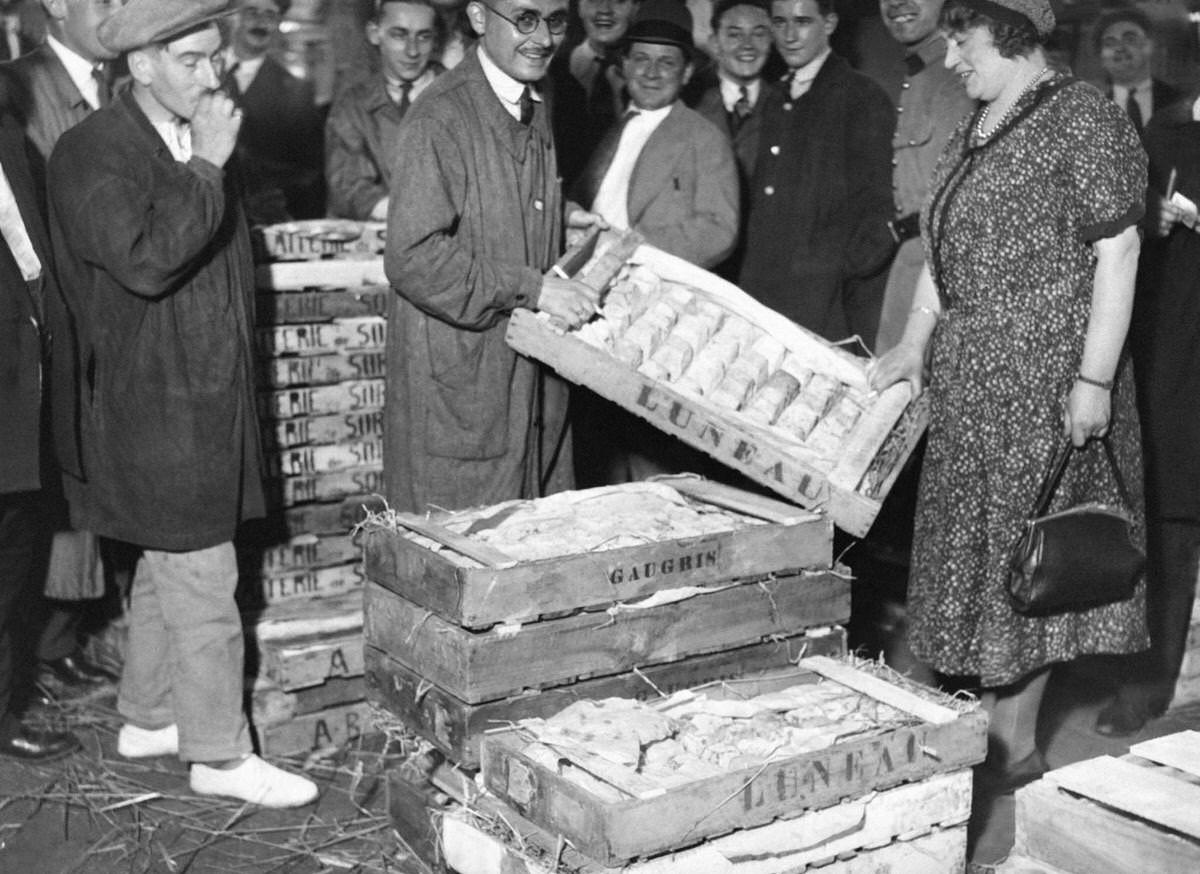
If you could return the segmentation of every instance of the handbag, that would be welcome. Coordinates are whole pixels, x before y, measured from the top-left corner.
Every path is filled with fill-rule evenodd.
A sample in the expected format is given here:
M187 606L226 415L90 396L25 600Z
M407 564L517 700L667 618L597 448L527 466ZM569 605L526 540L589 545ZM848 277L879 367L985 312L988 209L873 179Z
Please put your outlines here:
M1012 609L1025 616L1041 616L1087 608L1131 597L1143 571L1145 555L1132 536L1133 519L1126 509L1098 503L1083 504L1048 515L1048 507L1074 449L1069 437L1055 454L1043 483L1031 518L1027 521L1010 559L1009 593ZM1108 441L1101 439L1105 452L1113 471L1121 498L1127 508L1133 506Z

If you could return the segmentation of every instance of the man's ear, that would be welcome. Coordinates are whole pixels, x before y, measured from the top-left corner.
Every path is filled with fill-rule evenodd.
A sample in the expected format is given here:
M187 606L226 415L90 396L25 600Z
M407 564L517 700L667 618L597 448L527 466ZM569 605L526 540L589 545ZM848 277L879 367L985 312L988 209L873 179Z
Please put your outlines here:
M827 36L832 36L836 29L839 21L837 13L831 11L828 15L824 16L824 28Z
M468 4L466 8L468 19L477 36L482 37L484 33L486 24L486 11L482 3L477 0L472 0Z
M149 84L153 77L152 62L148 53L151 49L135 49L127 54L127 64L131 77L139 84L144 86Z
M365 33L368 43L376 47L380 46L381 38L381 31L378 22L374 21L369 21L365 28Z
M688 61L685 65L681 78L681 86L687 85L695 71L694 62Z

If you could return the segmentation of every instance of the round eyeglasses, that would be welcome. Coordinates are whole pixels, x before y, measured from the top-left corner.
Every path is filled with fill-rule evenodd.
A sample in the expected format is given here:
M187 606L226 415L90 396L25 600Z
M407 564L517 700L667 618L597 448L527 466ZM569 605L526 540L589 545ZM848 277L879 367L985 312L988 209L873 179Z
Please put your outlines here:
M490 4L479 0L480 4L514 26L519 33L527 35L535 32L542 21L546 23L547 30L552 35L560 35L566 32L570 15L565 11L559 11L552 13L548 16L543 16L537 11L527 9L519 11L514 18L504 14Z

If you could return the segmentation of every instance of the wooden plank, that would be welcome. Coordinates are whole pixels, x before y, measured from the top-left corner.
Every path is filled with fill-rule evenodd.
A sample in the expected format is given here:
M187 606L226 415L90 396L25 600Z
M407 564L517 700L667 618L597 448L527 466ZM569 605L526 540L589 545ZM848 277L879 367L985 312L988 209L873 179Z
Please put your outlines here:
M706 840L693 848L609 868L567 846L561 861L568 869L583 874L794 874L816 866L827 874L860 871L876 874L961 874L966 858L965 822L970 812L971 774L965 770L934 777L786 819ZM441 821L447 862L455 871L483 874L510 869L495 865L519 861L538 866L538 860L552 857L559 845L556 836L496 799L475 795L466 801L472 813L517 831L519 839L506 841L482 828L474 815L450 812ZM875 852L908 848L900 857L903 867L866 866L866 860L880 861ZM485 835L504 851L498 856L485 846L481 855L474 836ZM935 837L941 842L934 853L916 852L924 847L922 841ZM444 786L435 773L435 785ZM548 870L531 866L530 871Z
M386 222L368 222L324 218L288 222L253 228L254 241L266 258L282 260L378 255L384 253L386 242Z
M325 322L335 319L386 315L388 298L392 290L386 286L367 286L362 288L331 291L310 291L275 293L259 293L255 300L257 325L274 325Z
M380 464L370 467L302 477L287 477L267 482L268 502L273 506L289 507L308 502L341 501L351 496L363 494L381 495L384 491L383 472Z
M365 581L361 566L357 560L338 565L286 572L269 576L257 574L242 577L238 589L239 603L243 605L243 609L252 609L257 606L288 602L321 601L361 589Z
M292 418L268 424L263 430L265 447L278 450L309 445L326 445L373 438L382 438L384 425L384 413L382 409L362 412L338 413L329 415Z
M304 476L334 472L354 468L383 467L383 439L369 439L331 445L308 446L281 450L267 455L266 477L288 476Z
M256 570L265 575L276 575L282 573L340 564L356 560L360 557L361 549L349 532L350 525L340 530L347 532L330 536L320 536L313 534L304 534L290 538L287 542L266 546L243 542L238 543L239 563L244 572Z
M331 679L361 676L364 671L362 630L352 628L328 633L319 633L287 639L258 641L259 664L257 673L284 691L294 691L318 685Z
M288 692L280 689L268 680L257 678L250 689L251 717L254 724L259 727L282 724L298 716L314 713L334 706L363 701L365 697L365 677L331 678L318 685Z
M262 392L258 397L261 416L268 419L283 419L304 416L340 414L357 411L382 409L385 404L385 379L368 379L364 380L352 380L331 385L317 386Z
M667 588L718 586L777 574L790 576L804 569L825 569L832 566L832 524L828 519L807 517L789 524L751 525L729 531L521 563L506 569L470 567L450 553L431 551L401 533L377 530L364 533L364 564L371 580L465 628L485 628L500 622L533 620L541 616L636 601Z
M1050 772L1044 778L1065 790L1086 797L1106 806L1138 817L1162 828L1169 829L1200 842L1200 787L1112 757L1104 756L1076 763Z
M754 676L771 669L786 667L804 654L819 653L842 656L845 652L845 631L838 627L642 668L608 677L594 678L480 704L467 703L425 680L421 675L369 644L364 651L368 700L402 720L408 728L433 743L453 761L467 768L478 768L480 761L479 743L485 733L530 717L549 717L579 700L613 698L649 699L711 682Z
M986 716L978 710L963 714L955 723L940 725L923 723L883 730L873 736L846 739L823 750L675 787L657 799L602 802L589 792L524 756L513 731L486 736L482 744L484 781L487 789L547 831L562 835L582 852L604 865L618 866L632 859L677 849L703 838L738 829L765 825L779 818L830 807L840 801L965 768L982 760L986 750Z
M470 704L497 699L531 688L545 687L569 680L622 673L636 666L674 661L681 658L753 643L775 635L790 635L806 628L843 623L849 614L849 587L845 579L826 573L776 579L768 583L735 586L674 603L612 615L605 613L589 613L517 626L500 626L485 632L473 632L452 623L372 582L365 587L365 640Z
M1058 867L1012 852L994 868L994 874L1072 874Z
M415 532L455 551L489 568L500 568L511 567L517 564L515 560L498 549L480 541L476 541L445 528L433 521L410 514L397 513L389 517L405 529Z
M1054 780L1044 778L1016 791L1016 840L1014 852L1074 874L1129 874L1134 871L1158 874L1194 874L1200 870L1200 845L1192 839L1154 826L1139 818L1129 816L1084 797L1062 790Z
M292 507L274 514L280 529L288 535L323 535L349 531L364 519L367 510L378 511L383 509L384 503L380 495L356 494L335 503L315 503Z
M259 644L285 642L316 635L333 635L351 632L361 635L362 619L362 595L358 591L349 594L327 599L316 605L302 602L283 602L242 612L243 626L247 635Z
M256 287L262 290L282 291L327 288L354 288L363 286L388 284L381 257L361 260L342 259L314 261L279 262L256 267L255 275Z
M370 706L363 702L338 705L315 713L299 715L284 723L264 726L256 726L260 751L265 755L279 756L306 753L314 750L348 746L360 740L363 735L373 730L370 719Z
M1130 747L1131 754L1168 766L1200 778L1200 731L1187 730L1135 744Z
M871 405L866 408L842 443L835 466L829 477L831 483L848 491L856 490L912 398L912 393L907 383L892 387L879 394Z
M341 352L370 351L383 350L386 342L386 319L378 315L340 319L326 323L294 325L278 325L259 328L256 332L258 351L265 356L290 355L314 355Z
M402 767L389 769L387 776L387 807L392 826L399 837L411 852L415 863L419 865L421 872L444 872L448 870L442 863L441 838L438 823L440 816L437 812L440 807L436 790L425 781L412 778ZM402 874L409 874L406 869Z
M733 510L759 519L780 524L794 524L810 521L817 518L817 514L800 512L792 505L721 483L693 476L656 476L655 481L668 485L685 495L715 506Z
M280 357L263 361L258 369L264 387L278 389L310 385L325 385L350 380L386 377L386 356L384 350Z
M815 656L801 660L800 666L845 686L933 724L947 724L959 718L959 712L928 700L878 677L862 672L843 662L839 662L824 656Z

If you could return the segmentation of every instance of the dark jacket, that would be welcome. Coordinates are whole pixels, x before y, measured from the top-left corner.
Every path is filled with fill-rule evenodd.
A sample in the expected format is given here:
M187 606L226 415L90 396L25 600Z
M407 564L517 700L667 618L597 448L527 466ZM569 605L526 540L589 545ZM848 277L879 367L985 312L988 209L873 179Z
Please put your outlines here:
M42 170L60 136L92 113L93 109L80 92L57 55L46 42L31 52L7 64L0 66L0 85L3 89L4 100L12 106L26 132L41 158Z
M749 209L746 250L739 285L761 302L828 339L837 341L857 333L870 346L877 327L887 265L894 247L887 223L892 213L891 142L896 112L879 84L852 70L843 58L830 53L808 91L796 101L768 91Z
M1200 522L1200 407L1196 402L1200 387L1200 233L1179 223L1165 239L1147 234L1143 244L1130 338L1147 465L1147 509L1153 518ZM1162 197L1174 168L1177 191L1200 204L1200 123L1192 119L1192 101L1188 99L1156 113L1145 130L1145 145L1149 158L1151 193ZM1152 209L1146 220L1155 222Z
M43 224L27 159L24 135L17 123L9 114L0 117L0 164L11 187L27 231L43 266L44 276L40 294L31 289L24 279L8 245L0 237L0 494L37 490L41 486L40 467L42 444L43 335L47 310L59 293L51 271L48 240Z
M239 160L246 185L247 200L261 204L263 197L273 192L282 193L287 206L287 216L273 215L267 210L251 217L257 221L278 221L288 217L300 219L324 216L323 119L314 102L314 90L311 84L294 76L269 55L264 60L248 89L237 98L245 116L239 135Z
M158 550L196 550L231 540L239 520L262 514L261 460L252 386L252 328L253 274L249 235L230 174L201 159L178 163L129 93L64 134L50 159L49 174L50 225L64 291L78 327L84 377L80 407L83 479L67 478L66 486L76 527Z
M561 253L564 210L545 103L539 103L528 128L510 116L484 76L475 48L459 65L437 79L410 110L401 128L394 159L385 272L397 294L389 317L387 417L385 467L387 498L399 510L425 510L430 503L452 509L534 495L570 485L570 461L566 446L566 386L506 345L505 334L511 309L536 305L543 275Z

